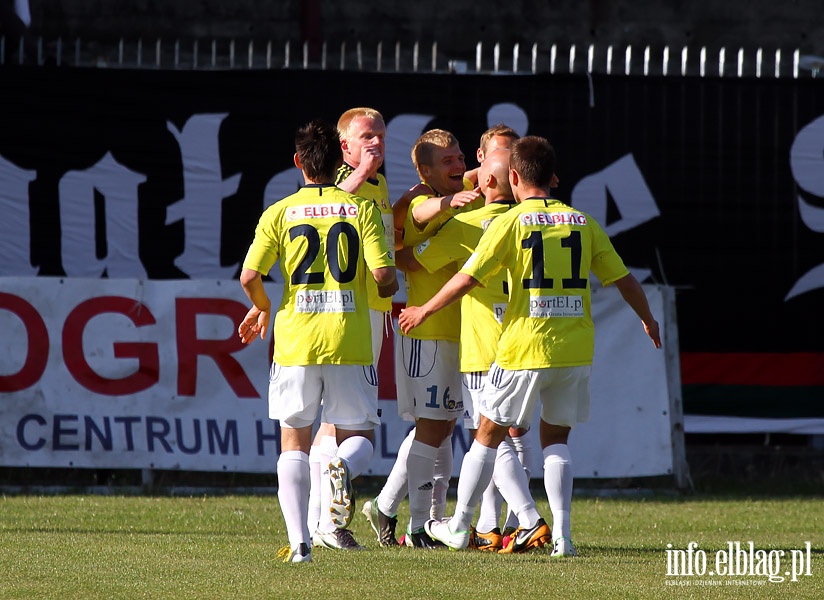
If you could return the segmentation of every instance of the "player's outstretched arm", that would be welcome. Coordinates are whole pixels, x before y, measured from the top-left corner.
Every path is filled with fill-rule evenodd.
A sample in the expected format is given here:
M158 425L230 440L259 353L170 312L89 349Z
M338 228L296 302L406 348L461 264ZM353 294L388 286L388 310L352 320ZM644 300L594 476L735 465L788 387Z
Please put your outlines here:
M477 286L479 282L471 276L459 272L452 277L434 296L421 307L409 306L401 310L399 318L399 324L403 332L407 333L424 322L428 317L456 301Z
M646 295L641 285L632 274L628 275L616 281L615 284L623 298L639 317L642 321L645 330L656 348L661 348L661 342L658 322L654 318L650 309Z
M241 273L240 280L241 285L253 305L238 327L238 334L244 344L248 344L259 335L261 339L264 339L269 326L271 306L271 302L265 290L260 273L252 269L244 268Z
M450 208L460 208L469 204L475 200L480 196L480 189L476 187L472 190L458 192L458 193L442 197L432 197L417 205L413 209L413 220L418 225L423 225L435 219L437 216Z

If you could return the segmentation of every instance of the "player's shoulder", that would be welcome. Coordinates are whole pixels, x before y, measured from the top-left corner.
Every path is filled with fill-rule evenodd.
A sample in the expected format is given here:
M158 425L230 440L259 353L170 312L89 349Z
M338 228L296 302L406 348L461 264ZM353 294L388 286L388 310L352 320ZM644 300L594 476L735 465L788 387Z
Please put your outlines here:
M344 162L338 169L336 175L336 184L338 184L345 180L355 169L351 166Z
M415 196L411 199L409 204L410 208L422 203L431 198L435 197L435 193L428 193L424 194L420 194Z
M415 196L410 200L407 211L406 210L405 221L408 223L414 223L413 214L413 209L423 203L427 200L431 198L435 197L434 193L432 194L423 194Z
M456 213L447 223L454 223L452 227L463 228L471 228L479 226L484 220L488 220L493 213L483 208Z
M351 193L337 186L333 186L324 191L324 195L328 195L327 197L335 199L337 201L347 202L359 204L369 202L366 198L356 193Z
M302 202L304 197L303 188L301 188L294 193L284 197L274 202L264 209L263 215L271 218L285 211L296 204Z

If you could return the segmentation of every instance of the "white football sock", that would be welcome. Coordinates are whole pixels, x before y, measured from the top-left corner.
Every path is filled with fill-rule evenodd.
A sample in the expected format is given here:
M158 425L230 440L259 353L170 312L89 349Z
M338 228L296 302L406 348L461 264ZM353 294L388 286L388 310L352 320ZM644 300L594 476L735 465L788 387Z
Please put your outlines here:
M318 520L316 526L316 530L324 532L331 532L336 529L331 519L331 515L329 508L331 501L331 485L329 475L329 463L334 456L338 449L335 437L331 436L323 436L318 447L319 459L318 500ZM311 458L311 448L310 450L310 460ZM310 532L315 531L310 528Z
M306 453L299 451L288 451L281 453L277 463L278 489L278 498L286 526L290 547L295 549L301 543L305 543L311 546L311 535L307 527L308 503L310 480L309 458Z
M407 462L408 476L408 487L410 514L410 527L412 531L422 528L424 524L429 518L429 513L432 502L433 478L435 461L438 451L437 447L430 446L416 440L411 445Z
M308 526L310 532L314 532L318 527L320 519L322 501L321 497L323 485L328 486L328 480L323 480L323 471L337 451L336 440L334 436L322 436L310 449L309 457L311 481L309 500Z
M395 517L401 503L408 493L408 476L407 463L410 449L414 440L415 430L414 427L400 445L395 462L377 499L377 503L379 510L388 516Z
M450 522L450 529L454 532L468 530L478 504L484 491L492 479L497 451L495 448L489 448L474 440L468 452L464 455L457 488L457 500L455 513Z
M483 492L480 504L478 520L476 526L477 531L483 533L487 533L498 526L498 520L503 503L503 499L495 483L493 475L493 479Z
M322 466L321 468L320 451L319 446L312 445L310 449L309 457L310 473L310 489L307 522L307 526L310 532L314 532L318 526L320 516L321 496L320 489Z
M521 436L514 436L510 438L513 449L519 461L529 476L529 466L532 462L535 452L535 447L534 440L527 433Z
M338 449L336 456L344 460L349 469L351 479L356 478L367 469L372 458L374 447L371 441L365 437L360 435L356 435L343 440Z
M573 477L571 465L571 455L567 444L553 444L543 449L544 463L544 483L552 516L552 536L553 540L563 536L571 539L571 521L570 517L573 485Z
M517 457L524 469L529 481L530 475L530 471L528 466L531 464L535 450L535 445L531 436L525 434L521 436L513 436L508 438ZM516 514L507 506L507 513L504 528L517 528L519 525L519 520Z
M452 438L450 435L439 447L435 462L433 477L434 484L432 498L432 503L430 511L430 517L434 519L440 520L444 518L446 509L446 498L453 466L453 455Z
M509 509L517 515L519 525L526 529L533 527L541 517L529 490L529 481L521 464L509 443L504 440L497 449L493 479L496 485L503 495Z

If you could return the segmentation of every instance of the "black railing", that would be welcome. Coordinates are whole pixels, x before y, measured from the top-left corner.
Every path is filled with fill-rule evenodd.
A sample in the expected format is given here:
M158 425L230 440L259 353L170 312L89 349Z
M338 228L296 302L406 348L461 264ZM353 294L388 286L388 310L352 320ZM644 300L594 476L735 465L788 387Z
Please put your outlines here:
M307 69L413 73L417 72L523 74L552 73L596 73L612 75L798 78L816 76L824 65L824 57L802 55L800 50L690 47L671 47L558 44L548 43L515 44L506 49L499 43L478 42L473 56L449 57L439 52L438 43L388 44L380 42L368 46L358 41L308 43L261 41L212 40L122 39L111 42L77 39L71 41L36 38L26 54L22 40L18 48L8 48L5 39L0 36L0 64L50 64L60 66L205 70L212 69Z

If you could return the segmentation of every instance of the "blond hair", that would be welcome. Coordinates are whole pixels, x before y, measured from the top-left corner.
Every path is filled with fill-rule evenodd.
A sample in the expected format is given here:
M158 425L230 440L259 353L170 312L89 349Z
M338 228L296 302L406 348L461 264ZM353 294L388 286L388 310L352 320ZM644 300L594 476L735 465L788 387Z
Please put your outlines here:
M508 137L513 141L517 140L520 137L516 131L510 127L502 123L499 123L489 128L481 135L479 147L485 156L489 141L496 136Z
M372 108L366 107L357 107L346 110L339 118L337 124L337 129L341 139L348 139L351 133L351 125L354 120L359 117L365 117L377 120L384 121L382 114L378 111Z
M421 177L420 165L432 166L434 159L434 151L436 148L443 149L449 148L458 144L457 138L450 132L440 129L433 129L426 132L420 136L414 145L411 152L411 156L414 166Z

